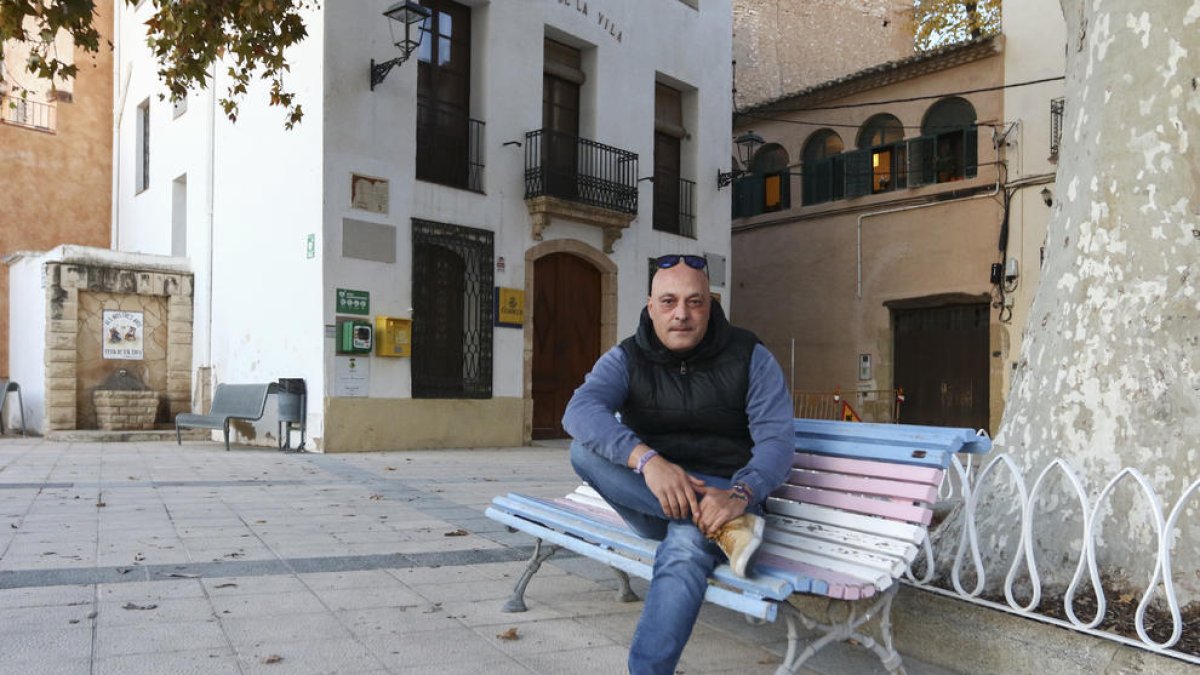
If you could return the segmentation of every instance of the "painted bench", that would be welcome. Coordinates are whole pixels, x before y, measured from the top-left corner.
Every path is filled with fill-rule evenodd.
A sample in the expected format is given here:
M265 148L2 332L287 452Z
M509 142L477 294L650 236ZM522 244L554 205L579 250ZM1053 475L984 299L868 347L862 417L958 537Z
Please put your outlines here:
M705 600L763 621L774 621L781 609L788 623L788 652L776 673L796 673L808 658L830 642L851 639L874 651L890 672L904 672L900 656L892 646L890 613L898 579L915 559L927 535L942 478L954 453L985 453L992 445L986 434L966 429L799 419L795 421L796 450L789 478L765 503L767 529L748 578L738 578L725 563L713 571ZM657 542L637 536L591 488L585 485L561 499L544 499L512 493L496 497L486 512L489 517L536 538L533 556L503 610L525 611L525 588L542 563L563 548L613 567L619 582L618 598L624 602L638 599L629 586L629 575L650 579ZM843 621L812 619L787 600L797 593L851 602ZM824 634L803 649L797 623ZM880 641L858 630L878 615Z
M175 427L177 434L177 443L181 445L182 441L181 429L186 428L196 428L219 429L223 431L226 450L230 451L230 422L234 419L253 421L261 419L265 411L268 394L276 392L277 384L273 382L265 384L218 384L214 392L209 414L181 413L175 417Z

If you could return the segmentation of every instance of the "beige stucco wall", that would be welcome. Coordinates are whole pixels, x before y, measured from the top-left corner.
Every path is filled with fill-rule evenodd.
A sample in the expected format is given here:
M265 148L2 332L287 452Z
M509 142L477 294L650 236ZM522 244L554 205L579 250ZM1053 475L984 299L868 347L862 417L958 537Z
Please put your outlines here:
M739 108L762 102L858 71L866 67L911 56L913 52L911 1L895 0L734 0L734 52L737 95L734 104Z
M44 251L65 243L107 248L110 244L111 192L112 87L113 67L112 52L107 46L113 30L112 0L96 0L94 22L101 35L101 48L94 57L77 49L74 58L79 67L79 76L69 87L72 100L56 102L57 123L53 133L0 123L0 144L5 166L0 173L0 195L4 196L0 214L0 256L20 251ZM8 333L9 309L7 268L0 273L0 377L9 375ZM18 82L29 86L32 75L20 75ZM20 61L9 61L6 68L17 69Z
M519 397L499 397L488 399L397 399L330 397L324 400L325 436L317 440L323 452L339 452L462 447L495 447L524 445L525 402Z
M781 143L793 162L792 209L734 221L732 270L734 302L732 320L756 332L779 360L798 391L820 391L893 388L891 315L884 302L950 294L990 296L989 267L998 259L997 246L1003 215L1001 197L993 191L1000 175L989 123L1003 121L1001 94L994 92L967 95L980 121L977 178L834 201L803 208L799 156L809 135L828 126L840 133L847 149L855 147L858 126L878 112L896 115L906 127L906 139L918 136L923 115L939 94L987 87L1002 82L1002 59L997 52L982 59L839 98L824 99L822 105L929 96L934 98L898 104L774 115L790 121L752 120L753 128L769 142ZM1001 323L994 309L991 314L991 428L998 426L1004 397L1002 369L1007 361L1012 327ZM874 380L864 383L858 381L858 354L872 354Z

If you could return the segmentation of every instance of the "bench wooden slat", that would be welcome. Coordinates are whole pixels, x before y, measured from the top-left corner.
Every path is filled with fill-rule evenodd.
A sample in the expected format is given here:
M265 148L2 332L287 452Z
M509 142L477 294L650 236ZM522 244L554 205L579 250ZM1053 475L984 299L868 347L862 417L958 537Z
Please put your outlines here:
M873 596L877 590L874 585L861 579L822 568L800 563L794 560L773 554L768 551L761 551L756 558L756 568L763 574L773 575L790 580L794 579L811 584L812 588L809 593L840 599L854 600Z
M895 520L922 524L928 526L932 519L932 510L924 507L826 490L798 486L786 485L776 491L772 496L799 502L817 504L862 514L874 515Z
M866 568L875 569L891 576L898 576L908 567L908 561L901 556L892 555L886 552L820 539L797 536L791 533L779 531L768 531L764 537L764 545L771 544L773 548L813 553L832 560L842 561Z
M879 445L925 445L952 452L973 453L985 453L991 450L991 440L987 437L969 429L902 424L864 423L853 423L854 429L847 429L844 422L827 420L795 419L793 427L798 440L826 438L853 438ZM799 443L796 448L804 448Z
M937 485L926 485L869 477L853 476L845 474L801 469L794 469L789 475L787 484L806 487L865 494L903 500L931 503L935 501L937 496Z
M916 545L899 539L878 536L857 531L832 526L822 523L801 520L770 514L767 517L766 537L782 536L814 538L856 548L878 551L887 555L911 561L919 551Z
M659 542L638 536L624 525L606 525L590 519L561 504L510 492L506 497L498 497L493 500L492 507L529 520L533 520L556 530L563 531L599 546L637 556L647 560L652 560ZM714 570L713 577L720 582L744 592L749 592L757 596L778 600L788 597L795 589L775 578L762 578L755 576L744 578L734 575L727 564L721 564Z
M797 469L807 469L862 476L882 478L936 486L940 484L944 473L941 469L864 460L858 460L839 457L815 455L807 453L795 453L792 466Z
M931 446L882 445L860 440L829 439L819 438L797 439L797 450L824 455L871 460L936 468L948 465L951 452Z
M837 572L856 579L862 583L876 586L880 591L891 585L893 577L889 572L873 567L849 561L827 557L816 553L783 547L770 543L763 543L759 551L773 554L818 568Z
M815 522L899 540L918 545L924 540L925 528L913 524L881 518L850 513L814 504L802 504L772 497L768 499L766 506L767 512Z

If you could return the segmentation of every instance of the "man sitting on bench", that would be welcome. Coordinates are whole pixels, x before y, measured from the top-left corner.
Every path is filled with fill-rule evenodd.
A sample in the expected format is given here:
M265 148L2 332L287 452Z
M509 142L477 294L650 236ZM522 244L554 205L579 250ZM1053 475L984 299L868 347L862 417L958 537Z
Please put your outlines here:
M635 334L601 356L568 405L562 423L574 439L570 458L577 473L598 491L639 535L662 541L657 550L651 583L631 645L628 666L633 675L673 673L703 603L708 577L724 553L735 573L744 577L749 559L762 541L761 504L787 477L794 451L791 403L780 366L754 334L729 324L719 304L712 302L704 257L670 254L657 259L651 293Z

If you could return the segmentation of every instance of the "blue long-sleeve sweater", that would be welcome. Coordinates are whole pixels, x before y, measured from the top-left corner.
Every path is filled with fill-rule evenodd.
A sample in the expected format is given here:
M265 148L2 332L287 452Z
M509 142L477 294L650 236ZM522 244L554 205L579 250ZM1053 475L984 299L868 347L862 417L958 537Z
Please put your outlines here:
M732 483L743 482L752 492L755 502L761 502L786 479L794 452L794 435L791 402L781 368L768 350L759 343L752 352L746 407L753 444L751 461L733 474ZM629 385L626 357L619 345L602 355L569 402L562 421L564 429L574 438L613 463L626 467L631 451L642 441L615 417L615 413L626 401Z

